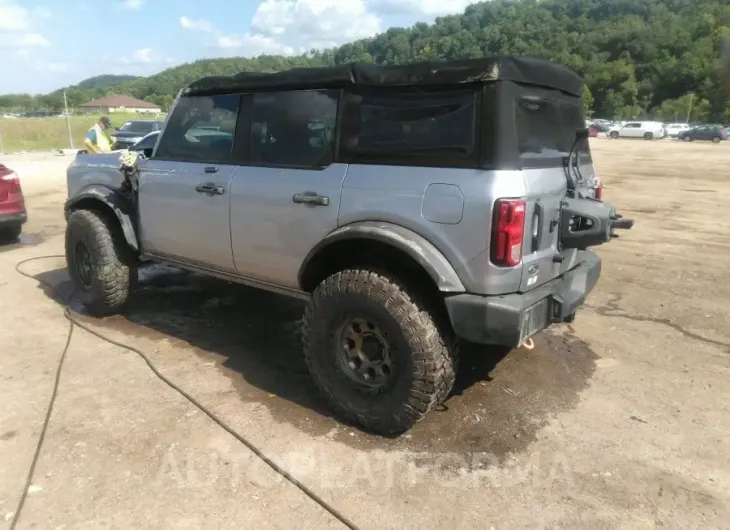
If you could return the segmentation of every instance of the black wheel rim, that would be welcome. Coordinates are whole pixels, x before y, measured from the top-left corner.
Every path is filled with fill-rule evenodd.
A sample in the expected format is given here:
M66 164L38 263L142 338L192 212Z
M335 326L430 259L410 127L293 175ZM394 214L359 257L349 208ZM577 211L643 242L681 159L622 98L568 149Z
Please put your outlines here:
M75 247L74 252L75 273L78 280L83 287L90 288L92 284L92 272L91 257L87 245L83 242L78 242Z
M389 386L394 379L395 367L391 355L392 349L385 335L373 320L359 317L346 319L336 335L337 363L340 370L350 379L360 387L372 391L380 391Z

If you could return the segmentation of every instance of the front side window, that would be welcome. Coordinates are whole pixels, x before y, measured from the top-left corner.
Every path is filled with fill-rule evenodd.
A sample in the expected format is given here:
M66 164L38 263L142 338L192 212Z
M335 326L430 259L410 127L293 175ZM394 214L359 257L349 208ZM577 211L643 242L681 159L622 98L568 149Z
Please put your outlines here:
M250 162L255 165L312 168L324 167L332 163L334 156L335 126L337 117L338 91L332 90L298 90L255 94L252 100L250 142Z
M372 89L357 93L347 93L342 121L341 151L346 159L356 162L432 166L473 166L478 164L478 147L476 137L477 91L469 90L418 93L385 89Z
M236 95L216 95L212 96L182 97L176 106L160 139L155 158L194 162L225 163L230 161L240 97Z

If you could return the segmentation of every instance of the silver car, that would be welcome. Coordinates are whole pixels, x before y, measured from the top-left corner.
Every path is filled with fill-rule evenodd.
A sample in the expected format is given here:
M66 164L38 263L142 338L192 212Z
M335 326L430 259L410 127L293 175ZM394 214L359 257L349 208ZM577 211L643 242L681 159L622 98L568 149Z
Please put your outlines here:
M590 247L610 241L614 230L632 225L602 201L584 126L581 79L567 68L531 58L487 58L449 63L426 63L395 67L356 64L272 74L247 73L198 81L181 91L150 157L120 164L119 154L80 156L68 169L66 254L69 271L89 312L100 316L119 311L132 293L140 260L161 262L307 300L303 323L303 353L313 379L336 412L376 433L402 433L449 397L454 383L460 341L517 347L553 323L570 321L598 280L602 263Z

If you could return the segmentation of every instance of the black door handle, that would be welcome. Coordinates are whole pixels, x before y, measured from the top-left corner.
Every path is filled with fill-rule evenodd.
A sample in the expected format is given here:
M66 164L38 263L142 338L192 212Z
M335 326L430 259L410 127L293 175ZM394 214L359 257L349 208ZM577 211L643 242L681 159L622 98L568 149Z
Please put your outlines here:
M329 205L329 197L319 195L315 192L307 191L300 193L295 193L292 197L293 202L296 203L312 205L327 206Z
M225 191L223 187L212 184L200 184L195 187L196 192L212 195L223 195Z
M215 173L219 170L218 169L217 167L209 166L204 169L205 173Z

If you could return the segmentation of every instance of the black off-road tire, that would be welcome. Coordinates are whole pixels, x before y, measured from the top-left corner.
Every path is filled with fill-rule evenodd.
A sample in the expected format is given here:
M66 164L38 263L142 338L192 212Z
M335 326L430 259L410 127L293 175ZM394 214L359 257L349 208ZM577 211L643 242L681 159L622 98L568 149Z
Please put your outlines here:
M438 326L434 314L424 309L425 305L410 295L398 280L369 270L344 270L327 278L316 288L306 309L302 324L302 338L305 360L313 380L334 411L345 420L359 424L368 431L388 436L402 434L448 397L454 385L458 361L456 341L451 339L449 332ZM395 369L389 386L376 393L365 391L349 378L337 362L338 348L344 347L338 341L338 330L348 317L359 316L375 322L381 327L388 340Z
M120 227L107 215L100 212L82 209L73 212L68 219L66 231L66 258L69 274L76 288L76 294L89 312L95 316L105 316L118 313L127 301L137 282L136 259L124 240ZM86 284L81 280L76 250L79 244L84 245L88 251L90 270L90 281Z
M19 237L23 227L19 225L15 226L0 228L0 243L4 244L8 243L12 243L16 241Z

